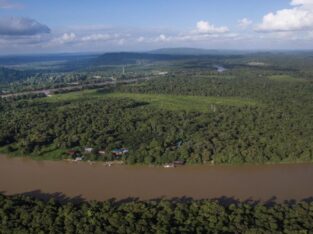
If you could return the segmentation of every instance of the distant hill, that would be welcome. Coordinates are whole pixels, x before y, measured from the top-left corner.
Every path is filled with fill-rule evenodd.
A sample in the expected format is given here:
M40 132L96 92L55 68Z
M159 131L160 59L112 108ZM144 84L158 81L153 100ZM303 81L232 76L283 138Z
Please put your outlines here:
M162 49L146 52L118 52L106 53L97 57L97 58L91 61L92 66L111 65L137 64L149 62L166 61L182 60L191 59L220 59L228 57L234 57L241 56L238 50L233 52L231 51L207 50L200 49L186 48L171 48L169 49Z
M95 65L99 65L103 64L108 65L114 65L131 64L135 64L140 62L141 61L169 61L173 60L186 59L186 56L176 55L159 54L149 53L145 53L125 52L121 52L117 53L106 53L96 58L94 62Z
M159 49L148 52L151 54L155 54L174 55L192 55L196 56L203 55L237 55L249 53L247 51L227 50L210 50L206 49L190 48L161 48L163 49Z
M0 56L0 65L6 66L13 65L28 64L32 63L45 62L49 62L74 61L93 58L98 56L95 54L86 54L72 53L74 54L68 53L70 54L51 54L31 55L16 55Z

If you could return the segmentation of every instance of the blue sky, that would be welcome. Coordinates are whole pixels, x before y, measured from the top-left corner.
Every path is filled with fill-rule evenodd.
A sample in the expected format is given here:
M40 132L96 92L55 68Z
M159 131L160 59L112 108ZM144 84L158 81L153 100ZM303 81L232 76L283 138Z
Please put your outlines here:
M0 54L39 52L56 52L115 51L146 50L165 47L191 47L215 49L313 49L313 0L190 0L61 0L0 0Z
M241 0L239 5L237 0L104 0L65 0L31 0L25 1L20 0L19 3L23 4L23 8L18 10L12 9L9 11L1 11L1 15L10 15L34 18L51 26L59 26L81 24L108 24L118 26L150 27L151 25L164 27L169 26L181 28L192 27L194 23L201 19L207 19L217 23L226 24L233 24L238 19L246 17L248 13L251 19L257 20L270 11L281 9L289 5L289 1L285 0Z

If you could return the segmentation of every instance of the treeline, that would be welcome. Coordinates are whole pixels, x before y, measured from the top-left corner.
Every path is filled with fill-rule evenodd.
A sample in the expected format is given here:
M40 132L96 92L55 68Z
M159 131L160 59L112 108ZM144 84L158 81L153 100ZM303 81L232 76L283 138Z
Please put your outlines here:
M260 204L254 205L246 203L223 205L217 202L207 200L199 201L171 201L167 200L153 201L116 202L112 201L83 203L75 204L68 202L61 204L52 199L46 202L41 200L24 196L17 196L7 197L0 194L0 232L8 234L13 233L134 233L228 233L310 233L313 229L313 203L305 202L294 204L276 204L269 206Z
M39 98L47 97L46 94L42 93L31 93L27 94L15 95L5 97L1 97L7 101L7 103L10 102L22 100L34 99Z

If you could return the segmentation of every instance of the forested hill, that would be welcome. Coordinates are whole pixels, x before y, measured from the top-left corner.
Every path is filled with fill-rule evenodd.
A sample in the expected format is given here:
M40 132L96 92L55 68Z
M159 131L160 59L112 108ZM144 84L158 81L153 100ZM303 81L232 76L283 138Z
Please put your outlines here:
M203 52L203 53L196 54L196 52L189 51L181 51L181 52L174 50L166 51L168 50L157 50L154 51L143 53L128 52L110 53L106 53L102 55L91 61L94 66L105 65L126 65L141 64L144 62L149 62L153 63L160 62L185 62L190 60L201 61L207 61L214 63L218 62L220 63L226 59L237 59L242 57L241 55L229 53L225 52L225 55L217 51L216 52L212 51L211 53L207 53Z
M62 62L67 61L67 62L71 61L84 60L91 59L97 56L96 54L78 54L72 53L74 54L68 53L70 54L48 54L32 55L28 55L4 56L0 56L0 66L17 65L30 64L37 63L41 63L46 62L44 63L53 62Z
M246 51L232 50L219 50L209 49L189 48L185 48L181 47L183 48L164 48L151 51L148 53L154 54L173 55L185 55L183 56L190 55L198 56L201 55L240 55L250 53Z
M187 58L191 56L170 55L162 54L139 53L125 52L122 52L118 53L106 53L100 56L96 59L95 60L95 64L97 65L101 64L110 65L134 64L135 64L139 61L144 61L142 60L149 61L170 61L187 59Z

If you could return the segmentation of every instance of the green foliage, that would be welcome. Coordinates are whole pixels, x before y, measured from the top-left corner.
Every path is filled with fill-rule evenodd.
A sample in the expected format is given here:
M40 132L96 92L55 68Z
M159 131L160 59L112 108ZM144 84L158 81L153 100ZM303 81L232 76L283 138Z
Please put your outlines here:
M108 97L121 98L127 98L138 101L143 101L148 103L155 107L168 110L182 110L186 111L207 112L213 112L215 105L238 106L243 106L247 105L250 106L254 106L258 104L252 100L238 98L234 97L217 97L195 96L185 96L171 95L149 94L127 93L112 93L107 95Z
M309 233L313 228L313 203L305 202L290 205L286 204L275 204L270 207L262 204L252 205L245 203L238 204L222 205L217 202L207 200L199 201L142 201L117 203L110 201L73 204L69 202L61 203L51 200L44 202L40 200L24 196L7 197L0 194L0 233L11 233Z
M287 75L271 75L273 76L269 76L269 79L276 81L289 82L302 82L300 81L304 82L306 80L301 79L297 79L291 76Z
M129 154L122 159L128 163L161 164L180 159L190 163L229 163L233 164L279 162L312 161L313 124L310 115L312 109L308 104L304 95L290 104L280 102L279 106L274 105L269 102L262 106L246 105L226 105L215 102L213 110L210 103L220 99L207 97L193 97L121 93L105 94L88 91L66 94L48 98L31 100L27 99L18 100L4 99L0 101L0 144L9 154L28 155L35 158L50 159L60 159L69 157L65 153L68 149L89 147L106 151L107 155L86 155L86 159L108 161L112 160L111 149L124 147L129 149ZM208 112L190 111L190 108L198 108L196 104L192 106L193 100L200 100L204 108L206 102ZM171 103L174 99L175 104L170 111L160 106L165 103Z

